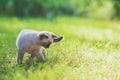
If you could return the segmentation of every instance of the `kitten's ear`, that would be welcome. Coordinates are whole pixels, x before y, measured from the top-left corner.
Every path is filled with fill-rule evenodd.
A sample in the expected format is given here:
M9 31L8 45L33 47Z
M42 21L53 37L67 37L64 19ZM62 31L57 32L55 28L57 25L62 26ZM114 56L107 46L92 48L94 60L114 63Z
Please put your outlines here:
M62 40L63 38L63 36L59 36L61 37L54 37L53 42L58 42Z
M44 33L43 33L39 34L39 36L40 40L47 39L49 37Z

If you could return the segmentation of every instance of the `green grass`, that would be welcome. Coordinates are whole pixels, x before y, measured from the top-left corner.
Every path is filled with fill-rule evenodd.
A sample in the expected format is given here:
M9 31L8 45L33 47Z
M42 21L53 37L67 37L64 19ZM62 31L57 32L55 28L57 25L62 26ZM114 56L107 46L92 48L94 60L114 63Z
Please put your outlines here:
M120 80L120 36L119 38L120 32L120 22L118 21L102 20L82 18L70 17L59 17L51 19L37 18L6 18L2 17L1 19L0 17L0 80ZM45 30L51 31L59 35L63 35L64 36L64 40L59 43L53 44L51 46L47 51L47 62L43 63L38 63L35 59L33 65L29 67L25 64L26 63L19 65L14 62L16 61L17 49L15 43L18 33L23 29ZM29 55L26 54L25 59L27 59Z

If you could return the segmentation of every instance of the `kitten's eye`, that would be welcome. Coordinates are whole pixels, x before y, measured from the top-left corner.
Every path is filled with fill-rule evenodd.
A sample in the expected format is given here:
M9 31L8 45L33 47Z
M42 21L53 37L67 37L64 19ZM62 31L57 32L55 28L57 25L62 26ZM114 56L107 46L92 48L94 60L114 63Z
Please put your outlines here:
M47 39L48 39L48 36L43 36Z
M40 34L40 40L47 39L48 39L48 36L44 34Z

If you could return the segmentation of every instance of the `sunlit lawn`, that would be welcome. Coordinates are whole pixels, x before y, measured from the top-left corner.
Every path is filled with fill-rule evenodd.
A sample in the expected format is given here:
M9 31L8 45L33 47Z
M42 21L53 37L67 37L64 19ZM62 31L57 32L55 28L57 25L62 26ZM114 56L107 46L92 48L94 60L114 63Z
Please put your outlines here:
M40 18L7 18L1 17L0 20L0 80L120 80L120 22L118 21L106 20L90 19L86 18L68 17L59 17L50 19ZM57 34L58 35L62 35L64 36L64 40L59 43L53 44L52 45L48 50L47 48L47 62L43 63L38 63L36 59L35 59L33 64L31 65L33 66L28 67L25 62L28 58L29 55L27 53L25 56L24 64L20 65L16 65L15 60L16 62L17 49L15 44L16 38L18 34L22 29L27 29L42 30L46 30L51 31Z

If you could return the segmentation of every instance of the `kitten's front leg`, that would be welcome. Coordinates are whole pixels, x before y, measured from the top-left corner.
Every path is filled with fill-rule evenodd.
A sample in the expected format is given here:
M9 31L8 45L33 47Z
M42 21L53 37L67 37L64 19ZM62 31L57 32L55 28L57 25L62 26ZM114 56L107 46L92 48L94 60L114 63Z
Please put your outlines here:
M45 62L46 60L46 52L45 48L41 47L40 50L36 55L36 56L40 62Z

